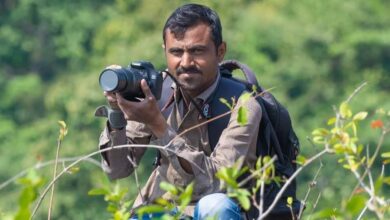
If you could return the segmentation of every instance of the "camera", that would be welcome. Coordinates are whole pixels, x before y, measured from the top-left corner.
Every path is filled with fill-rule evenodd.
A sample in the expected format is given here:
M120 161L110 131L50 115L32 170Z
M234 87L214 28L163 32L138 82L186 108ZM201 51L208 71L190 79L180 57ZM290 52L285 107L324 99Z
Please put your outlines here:
M130 63L128 67L114 66L108 67L102 71L99 78L99 82L100 86L104 91L111 92L117 92L121 94L125 99L132 101L139 101L140 98L144 98L145 96L142 91L140 83L142 79L145 79L153 94L158 101L161 96L162 86L163 80L161 72L155 70L154 66L150 62L146 61L138 61Z

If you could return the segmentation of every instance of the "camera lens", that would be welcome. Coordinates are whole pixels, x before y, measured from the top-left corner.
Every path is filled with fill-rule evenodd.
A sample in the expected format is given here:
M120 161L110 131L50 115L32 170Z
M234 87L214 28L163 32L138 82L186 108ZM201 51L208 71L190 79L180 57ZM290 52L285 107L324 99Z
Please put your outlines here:
M99 81L101 88L105 91L109 91L109 92L113 91L117 91L122 89L126 84L126 81L121 78L125 78L120 76L123 75L110 69L107 69L101 73Z

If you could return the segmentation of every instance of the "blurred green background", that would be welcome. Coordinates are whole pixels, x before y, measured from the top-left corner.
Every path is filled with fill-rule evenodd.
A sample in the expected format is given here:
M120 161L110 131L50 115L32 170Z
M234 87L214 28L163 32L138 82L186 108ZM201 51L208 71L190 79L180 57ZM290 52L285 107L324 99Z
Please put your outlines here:
M1 0L0 8L0 184L27 168L44 161L52 160L55 156L59 126L57 120L64 120L69 127L69 132L64 141L60 153L61 157L81 156L96 150L99 135L105 120L93 117L95 107L106 103L98 82L98 77L102 69L109 64L125 65L134 60L149 60L159 69L165 68L161 31L166 19L173 10L188 1L81 0ZM365 80L368 84L351 103L354 110L367 110L371 116L379 107L390 111L389 93L390 86L390 0L329 0L325 1L307 0L294 1L282 0L265 0L261 1L237 0L213 1L196 1L205 4L218 11L222 21L224 38L228 45L227 59L237 59L249 65L257 74L258 79L265 88L273 88L273 94L290 110L295 128L301 140L301 153L307 157L320 150L311 145L306 139L314 128L322 127L333 114L333 106L344 100ZM91 163L82 162L78 173L63 176L57 184L52 219L108 219L110 214L105 211L106 204L102 198L88 196L87 192L92 188L107 185L108 180L99 167ZM349 196L357 181L337 164L337 158L327 156L323 160L324 166L317 180L318 184L309 198L306 214L310 213L319 191L321 195L317 209L341 207L342 199ZM0 216L17 212L20 185L13 183L0 190ZM311 180L319 166L319 161L308 168L299 178L299 196L303 197ZM380 131L370 129L369 122L362 125L359 134L364 143L375 146ZM143 182L149 175L155 152L150 151L143 161L139 173ZM131 199L136 191L134 177L118 181L123 186L129 187ZM38 212L37 220L46 218L48 197ZM51 180L53 165L39 170L39 174ZM384 149L390 151L388 139Z

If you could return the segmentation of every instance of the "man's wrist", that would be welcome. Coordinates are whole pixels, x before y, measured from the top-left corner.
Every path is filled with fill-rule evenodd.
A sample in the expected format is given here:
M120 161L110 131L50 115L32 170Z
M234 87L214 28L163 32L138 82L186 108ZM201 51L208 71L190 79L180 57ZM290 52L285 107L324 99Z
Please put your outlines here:
M157 119L153 121L154 122L147 125L147 126L152 132L156 138L160 138L164 136L168 127L167 123L166 122L164 117L160 114Z

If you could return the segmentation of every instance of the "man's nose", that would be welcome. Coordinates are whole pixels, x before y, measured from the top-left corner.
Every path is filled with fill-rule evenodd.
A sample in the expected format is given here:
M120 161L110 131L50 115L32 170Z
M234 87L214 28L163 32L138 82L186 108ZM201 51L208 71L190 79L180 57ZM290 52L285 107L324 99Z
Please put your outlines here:
M184 67L189 67L193 65L194 64L193 62L193 58L191 54L187 52L183 53L181 60L181 66Z

